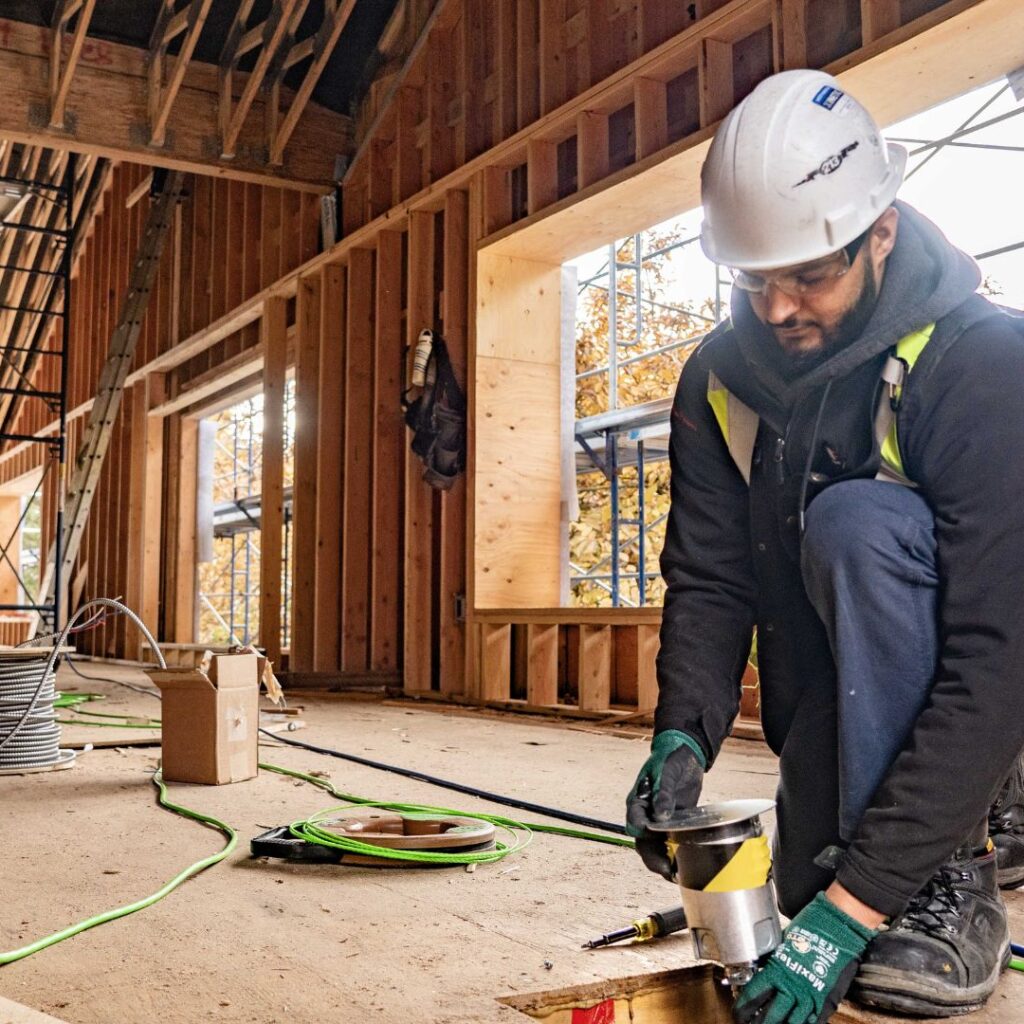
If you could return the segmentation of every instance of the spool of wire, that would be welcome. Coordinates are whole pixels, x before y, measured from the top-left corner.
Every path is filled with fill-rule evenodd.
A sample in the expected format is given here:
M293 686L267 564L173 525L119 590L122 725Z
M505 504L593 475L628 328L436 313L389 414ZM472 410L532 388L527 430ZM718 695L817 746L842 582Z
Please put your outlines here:
M54 701L56 697L54 660L48 651L19 650L0 653L0 773L13 773L69 766L75 759L74 751L60 749L60 729L54 709Z

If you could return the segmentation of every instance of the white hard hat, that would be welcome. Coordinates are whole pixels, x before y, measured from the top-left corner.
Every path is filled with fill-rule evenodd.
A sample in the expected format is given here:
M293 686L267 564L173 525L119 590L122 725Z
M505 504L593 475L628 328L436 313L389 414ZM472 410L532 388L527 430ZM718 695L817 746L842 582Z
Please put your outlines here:
M886 143L868 111L841 89L836 79L821 71L797 70L779 73L762 81L724 120L715 136L702 169L702 198L705 210L700 242L705 253L714 262L748 270L772 269L810 261L837 251L865 231L894 200L903 178L908 153L902 147Z

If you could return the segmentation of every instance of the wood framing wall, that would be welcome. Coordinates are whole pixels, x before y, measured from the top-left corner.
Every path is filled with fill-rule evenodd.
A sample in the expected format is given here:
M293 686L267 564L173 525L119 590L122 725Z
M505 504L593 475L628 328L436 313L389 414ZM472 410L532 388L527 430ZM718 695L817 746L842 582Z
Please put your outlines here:
M295 367L297 400L291 680L307 684L401 680L408 692L481 700L576 701L588 714L649 701L655 619L596 621L558 608L558 368L561 261L694 205L700 159L719 118L761 78L780 68L828 65L885 121L895 120L1024 64L1024 10L1016 0L632 0L438 0L404 65L357 120L366 127L343 187L344 239L315 256L315 199L294 193L197 179L167 252L78 570L84 594L131 593L167 641L193 640L195 415L232 388L262 382L269 424L279 423L285 368ZM470 401L469 471L449 493L425 486L399 413L404 350L427 325L443 331ZM115 173L80 268L73 404L88 402L142 211L124 204L146 172L124 165ZM280 452L271 445L263 482L267 538L280 524ZM137 649L113 621L86 641L97 652L129 656ZM281 581L270 571L261 580L262 622L272 623ZM30 452L0 455L0 484L33 468Z

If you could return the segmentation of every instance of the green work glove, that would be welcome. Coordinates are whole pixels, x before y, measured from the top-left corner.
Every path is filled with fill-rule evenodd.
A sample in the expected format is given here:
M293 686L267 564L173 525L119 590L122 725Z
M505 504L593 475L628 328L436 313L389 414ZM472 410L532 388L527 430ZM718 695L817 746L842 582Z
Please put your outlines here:
M626 801L627 833L636 838L636 849L648 868L670 880L674 877L674 866L668 858L664 834L649 832L648 825L669 821L678 812L695 807L700 794L706 762L702 749L694 738L680 730L667 730L654 735L651 746L651 754L641 769Z
M861 924L837 907L820 891L810 903L798 913L784 933L782 941L766 964L745 987L734 1008L735 1021L740 1024L824 1024L836 1010L856 974L860 959L876 931Z

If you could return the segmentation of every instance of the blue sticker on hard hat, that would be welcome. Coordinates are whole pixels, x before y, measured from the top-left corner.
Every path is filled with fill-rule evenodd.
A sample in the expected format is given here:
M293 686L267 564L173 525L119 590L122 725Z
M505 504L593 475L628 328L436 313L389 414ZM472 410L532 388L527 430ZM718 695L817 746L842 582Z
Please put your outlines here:
M812 99L814 103L830 111L833 109L838 102L845 94L839 89L829 86L823 86Z

